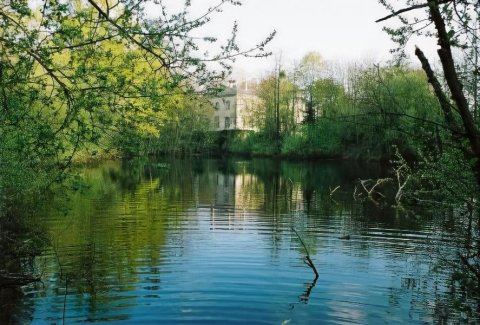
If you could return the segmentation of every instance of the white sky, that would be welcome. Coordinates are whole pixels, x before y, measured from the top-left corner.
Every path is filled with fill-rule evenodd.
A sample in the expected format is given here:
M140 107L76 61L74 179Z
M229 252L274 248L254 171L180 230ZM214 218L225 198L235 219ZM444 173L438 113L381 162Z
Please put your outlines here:
M375 0L242 0L242 6L226 6L223 12L216 15L205 29L200 32L205 35L212 35L221 38L227 37L235 19L239 25L238 41L241 46L246 48L255 45L275 29L278 33L268 49L276 54L281 53L283 64L287 66L295 61L299 61L303 55L310 51L319 52L327 61L346 62L367 60L378 63L385 62L392 57L388 52L394 45L387 34L382 31L383 23L375 23L375 20L388 14L384 7ZM267 59L239 59L236 63L236 73L253 77L261 75L266 71L271 70L274 65L275 58L271 57ZM407 45L407 52L415 63L413 52L415 44L420 45L427 55L433 55L435 47L431 41L413 40ZM216 1L212 0L192 0L191 12L193 17L197 16ZM167 7L177 11L183 5L183 0L166 0Z

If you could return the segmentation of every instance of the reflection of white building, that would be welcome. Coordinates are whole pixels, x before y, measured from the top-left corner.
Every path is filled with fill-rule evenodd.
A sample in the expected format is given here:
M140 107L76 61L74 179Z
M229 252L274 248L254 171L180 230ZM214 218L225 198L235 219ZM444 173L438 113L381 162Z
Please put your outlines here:
M215 200L215 204L219 205L228 206L234 206L235 198L235 175L231 174L224 174L218 173L216 176Z
M291 187L290 191L285 191L281 193L273 194L271 189L266 188L264 183L258 176L247 171L247 162L240 161L236 163L236 172L232 172L220 170L209 170L209 172L196 175L194 183L194 194L196 207L199 207L209 214L209 225L210 229L220 229L227 230L244 229L249 222L256 221L261 214L266 212L268 195L278 195L280 202L288 202L288 207L292 212L305 210L304 196L300 184L294 184L290 180L280 179L279 188ZM298 218L298 223L303 220ZM282 208L286 209L284 203Z
M229 230L238 229L243 229L250 218L255 217L254 211L262 209L264 205L264 201L263 197L264 189L263 183L257 179L254 175L247 173L236 174L227 172L224 172L220 171L207 173L197 176L195 183L195 190L196 206L201 207L208 208L210 219L210 229L217 229Z
M264 199L259 199L263 193L263 186L259 184L256 176L249 174L242 174L238 175L218 173L216 176L215 200L210 207L210 225L211 229L221 229L225 230L244 229L248 220L252 215L252 211L258 210L262 208L264 203ZM260 193L255 190L261 189Z

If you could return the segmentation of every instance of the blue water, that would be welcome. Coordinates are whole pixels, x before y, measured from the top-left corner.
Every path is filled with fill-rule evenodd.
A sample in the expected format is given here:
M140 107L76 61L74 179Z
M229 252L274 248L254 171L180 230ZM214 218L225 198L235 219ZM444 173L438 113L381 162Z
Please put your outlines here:
M94 322L188 324L335 324L430 323L438 321L438 306L441 299L449 300L443 282L447 274L433 271L437 261L431 242L438 232L438 222L433 219L401 214L391 209L380 209L352 200L355 180L362 177L368 178L378 172L350 163L328 162L305 163L275 162L264 160L181 161L157 164L109 162L80 170L81 184L75 186L76 191L61 193L41 214L42 222L53 243L35 262L44 282L23 287L24 319L38 324ZM304 261L307 254L293 228L298 231L319 273L317 282L313 271ZM339 239L348 233L350 240ZM341 187L329 196L335 186Z

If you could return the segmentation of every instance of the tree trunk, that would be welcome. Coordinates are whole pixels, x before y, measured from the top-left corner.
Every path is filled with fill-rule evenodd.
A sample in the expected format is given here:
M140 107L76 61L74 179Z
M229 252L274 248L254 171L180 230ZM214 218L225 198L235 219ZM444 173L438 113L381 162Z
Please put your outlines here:
M473 116L469 108L467 100L463 91L463 86L456 70L451 47L450 38L447 32L444 19L441 14L438 0L429 0L428 4L431 17L437 31L438 44L440 47L437 52L441 61L444 74L452 98L455 103L463 123L464 132L464 136L468 139L473 156L477 159L474 169L476 175L477 183L480 184L480 133L474 122ZM443 99L439 97L441 104ZM447 124L451 123L447 119Z

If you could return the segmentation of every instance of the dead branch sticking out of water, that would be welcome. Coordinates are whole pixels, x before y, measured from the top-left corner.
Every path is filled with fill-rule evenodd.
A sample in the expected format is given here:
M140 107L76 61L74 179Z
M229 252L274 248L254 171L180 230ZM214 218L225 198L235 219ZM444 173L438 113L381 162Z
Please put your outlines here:
M333 195L340 187L341 186L337 186L333 189L329 188L330 189L330 193L329 196L332 201L336 201L333 199Z
M307 283L306 286L305 292L301 295L299 297L300 301L304 302L304 303L308 302L309 297L313 288L313 286L314 288L319 277L319 274L311 258L308 250L303 240L299 234L293 226L292 229L298 238L305 251L306 256L305 257L304 261L313 271L315 275L314 279L311 283Z
M397 182L397 192L395 196L395 200L397 204L398 206L404 193L403 191L405 187L409 181L411 176L408 172L408 166L404 161L403 163L398 165L397 167L393 168Z
M315 274L316 278L316 280L319 276L319 274L311 258L308 250L304 242L299 234L296 230L296 229L292 227L292 229L298 238L304 249L306 254L304 262L312 269Z
M299 300L304 303L307 303L308 301L312 290L315 286L318 279L318 274L311 283L306 283L306 288L304 292L299 296Z
M380 198L385 198L385 195L375 189L386 183L392 181L392 179L390 178L381 178L376 180L369 179L363 180L359 179L359 182L367 196L368 199L375 204L378 205L380 204L378 200ZM360 199L363 193L358 193L357 191L357 187L355 187L354 196L354 200Z

